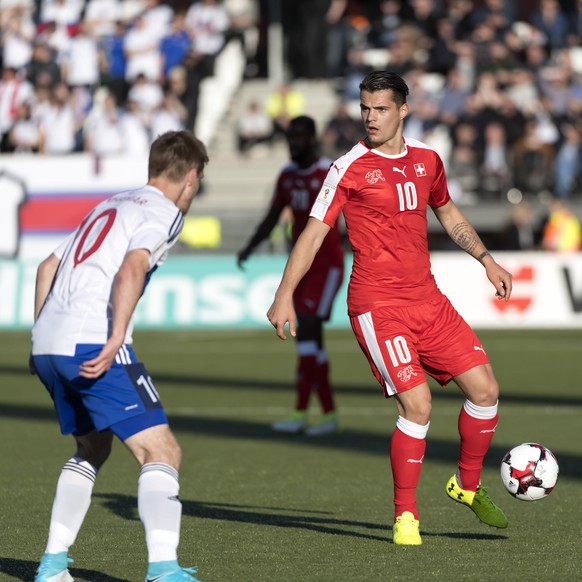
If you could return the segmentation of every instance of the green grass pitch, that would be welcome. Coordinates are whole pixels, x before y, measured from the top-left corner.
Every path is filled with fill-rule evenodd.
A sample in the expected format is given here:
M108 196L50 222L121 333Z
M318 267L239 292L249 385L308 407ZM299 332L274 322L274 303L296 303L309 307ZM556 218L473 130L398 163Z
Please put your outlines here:
M457 415L463 400L454 383L444 390L433 384L433 414L418 496L423 540L422 547L396 547L391 543L392 487L388 456L389 436L396 420L395 404L385 400L349 330L330 330L326 336L344 432L320 439L274 434L268 424L288 412L293 402L294 344L278 340L271 330L231 332L137 332L135 350L148 367L184 451L180 494L183 505L182 539L178 554L183 565L197 565L203 582L309 582L414 580L582 580L582 433L582 331L483 331L479 334L492 361L502 390L500 423L485 464L483 479L495 501L505 509L511 523L506 531L482 525L468 509L453 503L444 493L445 482L455 469L458 448ZM4 333L0 335L0 580L31 581L45 543L54 487L61 467L73 452L72 440L59 435L48 394L27 371L29 336L24 333ZM113 454L98 476L88 517L70 554L75 561L70 570L77 581L98 582L141 582L145 574L146 556L142 527L136 515L137 465L120 443L115 444ZM503 490L498 465L506 450L524 441L538 441L554 451L562 468L556 489L548 498L532 503L515 500ZM313 403L312 418L320 414Z

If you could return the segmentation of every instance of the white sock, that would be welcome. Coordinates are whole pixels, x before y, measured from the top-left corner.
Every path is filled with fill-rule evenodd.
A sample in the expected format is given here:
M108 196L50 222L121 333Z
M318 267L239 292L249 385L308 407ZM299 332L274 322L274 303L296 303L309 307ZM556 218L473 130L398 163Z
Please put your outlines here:
M420 425L408 420L401 416L399 416L397 420L396 426L405 434L413 438L420 439L425 439L430 425L430 422L425 425Z
M52 509L46 553L57 553L66 552L74 542L80 529L90 505L92 492L97 473L97 469L88 462L78 457L73 457L64 466L59 477Z
M177 549L179 541L182 506L178 497L179 490L178 471L169 465L161 463L147 463L142 466L138 481L138 505L139 515L145 529L148 558L149 562L177 560Z
M484 407L476 405L467 399L464 403L464 408L467 413L474 418L482 420L486 420L494 418L498 412L498 402L493 406Z

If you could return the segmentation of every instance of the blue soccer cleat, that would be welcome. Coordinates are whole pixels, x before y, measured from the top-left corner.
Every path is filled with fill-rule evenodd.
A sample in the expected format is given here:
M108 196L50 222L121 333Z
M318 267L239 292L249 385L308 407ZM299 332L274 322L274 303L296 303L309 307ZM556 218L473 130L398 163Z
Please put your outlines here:
M67 552L62 552L60 553L52 554L46 553L42 556L34 582L73 582L73 578L68 571L68 564L73 562L73 560L67 557Z
M201 582L192 574L196 574L197 567L185 568L180 567L177 561L161 561L159 562L153 562L149 564L147 575L144 582L183 582L187 581L194 582Z

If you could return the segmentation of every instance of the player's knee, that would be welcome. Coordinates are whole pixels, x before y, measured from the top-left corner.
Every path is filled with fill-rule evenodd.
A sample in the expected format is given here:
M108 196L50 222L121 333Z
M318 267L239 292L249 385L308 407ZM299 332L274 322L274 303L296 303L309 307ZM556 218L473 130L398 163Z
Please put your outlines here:
M103 435L102 437L88 440L77 440L77 447L76 456L77 456L85 460L98 469L107 461L112 449L112 439L107 435Z

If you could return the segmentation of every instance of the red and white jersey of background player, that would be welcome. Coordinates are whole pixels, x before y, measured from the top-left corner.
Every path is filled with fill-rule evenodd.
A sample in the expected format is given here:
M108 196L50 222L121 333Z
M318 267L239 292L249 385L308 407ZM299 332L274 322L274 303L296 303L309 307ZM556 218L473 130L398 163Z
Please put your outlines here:
M177 206L157 189L148 185L138 190L118 194L100 203L89 213L78 227L53 253L61 260L54 284L43 309L32 331L33 355L43 355L48 354L74 356L76 344L105 344L111 325L111 293L114 279L127 253L136 249L145 249L149 251L149 271L146 284L154 270L165 261L168 251L178 239L183 225L183 216ZM125 343L132 343L133 320L127 330Z
M293 245L305 227L310 216L310 212L319 192L332 162L330 158L321 157L317 162L308 168L304 169L299 168L297 164L293 162L284 167L278 178L273 195L272 205L281 208L287 206L291 207L293 214L292 239ZM326 237L314 260L312 267L323 264L334 265L343 265L343 250L339 230L333 227Z
M425 302L440 293L430 269L430 260L427 237L427 206L440 207L450 200L442 161L436 152L428 146L414 139L404 139L405 151L393 157L383 154L361 142L334 163L330 169L311 212L312 216L332 226L343 211L348 235L353 249L353 266L348 293L348 314L353 317L370 311L377 307L407 305Z

